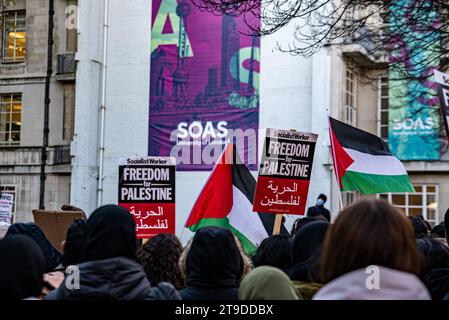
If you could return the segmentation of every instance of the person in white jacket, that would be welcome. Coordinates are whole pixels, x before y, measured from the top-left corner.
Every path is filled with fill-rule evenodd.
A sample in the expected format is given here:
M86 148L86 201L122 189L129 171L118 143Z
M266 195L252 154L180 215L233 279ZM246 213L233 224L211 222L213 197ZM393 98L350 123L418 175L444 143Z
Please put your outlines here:
M317 300L430 300L430 295L424 285L418 278L420 271L420 258L413 231L412 225L402 213L384 201L376 200L363 200L341 211L333 225L329 228L322 248L320 260L320 277L324 285L312 299Z

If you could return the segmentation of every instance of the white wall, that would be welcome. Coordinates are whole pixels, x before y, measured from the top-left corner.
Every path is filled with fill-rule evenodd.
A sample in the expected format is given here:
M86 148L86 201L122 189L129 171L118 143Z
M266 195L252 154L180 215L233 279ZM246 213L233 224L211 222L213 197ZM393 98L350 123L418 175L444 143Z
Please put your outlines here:
M117 203L118 158L126 156L147 154L148 136L150 42L151 0L134 0L132 5L125 5L119 0L110 0L110 24L109 33L107 94L104 203ZM310 131L323 135L318 142L313 173L309 203L313 202L317 195L322 192L329 194L329 173L323 164L328 162L326 109L329 105L328 70L330 59L326 52L309 59L305 59L275 50L277 42L286 44L293 39L293 30L286 28L273 35L262 39L260 128L265 129L269 127ZM90 56L96 56L97 45L101 43L101 34L98 21L98 9L93 8L93 1L81 0L82 14L92 16L83 19L83 23L93 23L98 31L87 35L81 29L80 42L80 65L77 78L76 144L72 190L72 201L90 212L95 206L95 189L96 179L92 174L97 152L96 148L97 132L92 127L98 123L98 85L91 79L96 79L98 70L91 64ZM180 235L191 208L209 174L202 172L177 172L177 234ZM93 43L95 48L86 48L83 39ZM186 241L191 233L186 231L182 240ZM91 28L84 24L84 31Z

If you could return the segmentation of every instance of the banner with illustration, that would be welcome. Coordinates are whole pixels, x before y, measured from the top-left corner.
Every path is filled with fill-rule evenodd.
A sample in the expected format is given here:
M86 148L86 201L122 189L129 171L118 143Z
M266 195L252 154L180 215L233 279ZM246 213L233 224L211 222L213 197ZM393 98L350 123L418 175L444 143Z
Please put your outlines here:
M195 170L211 170L227 142L235 142L240 154L250 169L257 170L257 136L259 115L260 38L252 36L247 24L257 27L260 23L258 19L252 15L234 17L226 15L216 15L201 10L190 0L152 0L151 65L150 92L149 141L149 156L171 156L176 158L178 170L184 171Z
M440 160L440 139L439 135L440 127L439 104L436 85L432 80L433 70L438 67L440 34L434 30L438 23L438 16L432 1L399 0L392 3L389 21L390 34L389 53L390 70L389 75L389 146L393 154L401 160Z

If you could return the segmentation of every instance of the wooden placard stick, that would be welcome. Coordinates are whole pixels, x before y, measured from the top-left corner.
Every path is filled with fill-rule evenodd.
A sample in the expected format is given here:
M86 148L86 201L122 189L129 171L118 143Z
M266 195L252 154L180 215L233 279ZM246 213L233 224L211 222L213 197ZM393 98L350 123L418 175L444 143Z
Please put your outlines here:
M273 235L279 235L281 232L282 222L283 218L283 214L276 214L274 226L273 231Z

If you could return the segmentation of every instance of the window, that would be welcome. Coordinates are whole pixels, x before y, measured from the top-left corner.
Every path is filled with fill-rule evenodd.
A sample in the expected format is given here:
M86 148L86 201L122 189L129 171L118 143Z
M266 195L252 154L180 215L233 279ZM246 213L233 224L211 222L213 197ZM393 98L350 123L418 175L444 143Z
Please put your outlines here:
M352 191L350 192L346 192L342 193L342 197L343 207L345 208L351 205L357 201L359 197L359 194L356 192Z
M19 145L20 143L21 120L22 104L22 94L6 94L4 95L0 95L0 146L6 146Z
M9 11L4 13L3 32L3 62L6 63L20 62L25 60L26 46L26 15L25 11Z
M12 194L14 197L14 201L12 210L11 223L14 223L15 221L15 214L17 199L17 195L16 188L15 186L7 185L0 185L0 193L4 194L4 193L8 194Z
M357 84L355 75L351 70L346 70L345 96L345 122L350 125L355 126L357 125L357 107L356 102L357 104L356 94L357 96L356 88Z
M389 88L388 77L383 76L379 78L378 95L378 120L377 118L378 136L381 137L384 141L388 142L389 122Z
M379 195L379 198L386 200L391 204L400 209L408 216L416 216L421 215L433 225L439 224L438 205L438 185L414 185L415 193L392 193Z

